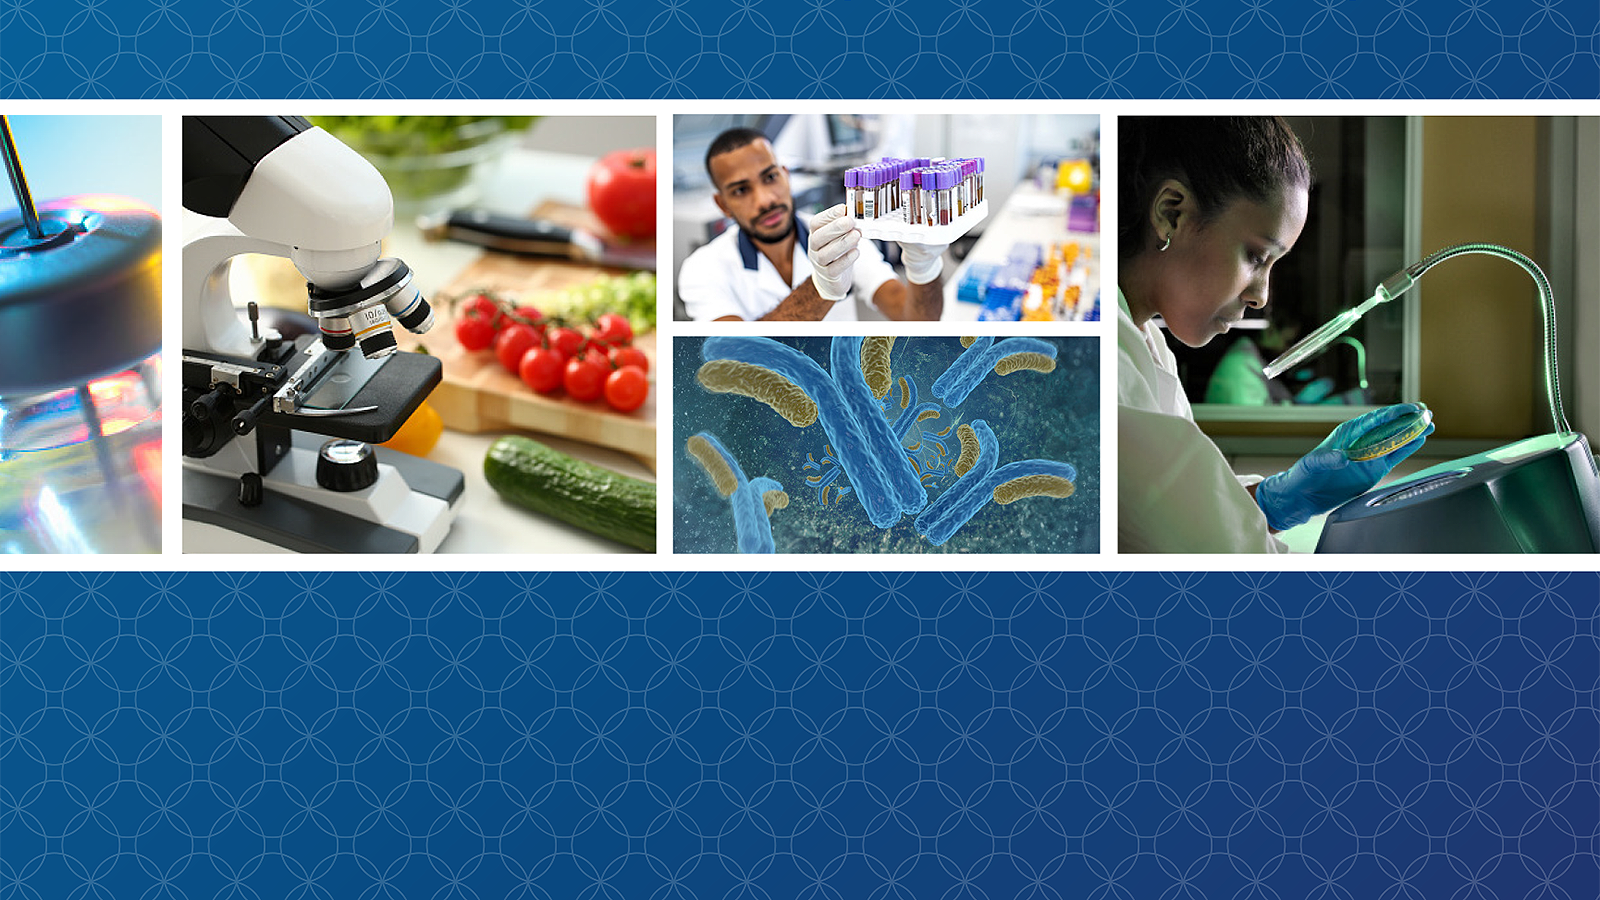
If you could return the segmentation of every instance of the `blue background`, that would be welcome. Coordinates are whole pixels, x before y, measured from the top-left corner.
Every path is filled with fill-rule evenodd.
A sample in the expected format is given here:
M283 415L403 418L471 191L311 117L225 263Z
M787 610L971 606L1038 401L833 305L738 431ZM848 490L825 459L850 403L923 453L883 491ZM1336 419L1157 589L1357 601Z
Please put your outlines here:
M356 2L144 0L119 3L62 3L55 0L15 0L0 10L0 97L555 98L905 98L1218 98L1245 97L1371 98L1593 98L1600 92L1600 6L1589 0L1326 0L1316 3L1228 0L1053 2L1049 0L578 0L360 0Z
M1594 573L1478 574L218 574L0 574L0 898L758 897L767 898L1600 897L1600 658ZM9 97L1412 97L1593 98L1600 94L1600 8L1591 2L1063 3L755 2L311 2L64 4L22 0L0 9L0 94Z
M1599 897L1600 646L1596 575L1210 574L215 574L7 575L0 590L0 896L15 897L1513 897Z

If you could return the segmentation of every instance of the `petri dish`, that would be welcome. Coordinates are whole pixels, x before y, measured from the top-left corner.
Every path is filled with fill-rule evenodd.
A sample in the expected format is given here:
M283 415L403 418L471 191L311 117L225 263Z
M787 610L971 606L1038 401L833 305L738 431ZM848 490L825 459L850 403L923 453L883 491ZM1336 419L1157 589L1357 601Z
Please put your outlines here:
M1424 408L1419 411L1404 415L1371 429L1356 439L1345 451L1346 457L1352 461L1366 461L1383 456L1405 445L1421 435L1432 421L1432 411Z

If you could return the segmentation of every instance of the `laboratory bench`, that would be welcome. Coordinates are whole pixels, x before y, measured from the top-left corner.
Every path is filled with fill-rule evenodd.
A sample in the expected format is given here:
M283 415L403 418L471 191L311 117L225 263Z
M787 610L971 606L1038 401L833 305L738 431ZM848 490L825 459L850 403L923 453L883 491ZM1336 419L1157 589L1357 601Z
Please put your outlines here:
M1015 187L1001 208L984 222L978 240L959 265L952 270L947 266L944 277L945 299L944 321L974 321L982 308L980 304L957 301L958 287L968 268L975 263L999 264L1005 262L1013 245L1022 241L1047 245L1071 241L1079 244L1083 251L1079 264L1087 267L1085 294L1100 291L1100 240L1098 232L1077 232L1067 230L1067 200L1053 191L1045 190L1026 180ZM1042 323L1027 323L1030 327Z

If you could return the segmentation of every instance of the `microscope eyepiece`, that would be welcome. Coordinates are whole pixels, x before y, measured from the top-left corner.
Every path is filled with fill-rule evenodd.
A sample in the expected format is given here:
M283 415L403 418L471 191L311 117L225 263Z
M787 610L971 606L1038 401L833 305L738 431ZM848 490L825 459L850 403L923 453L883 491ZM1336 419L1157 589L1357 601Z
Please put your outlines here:
M347 350L358 345L366 357L376 359L394 353L398 347L391 328L395 319L409 331L419 334L427 332L435 323L431 306L411 284L411 270L401 261L393 257L378 260L359 284L349 288L327 289L308 283L309 311L318 322L325 346L330 350Z

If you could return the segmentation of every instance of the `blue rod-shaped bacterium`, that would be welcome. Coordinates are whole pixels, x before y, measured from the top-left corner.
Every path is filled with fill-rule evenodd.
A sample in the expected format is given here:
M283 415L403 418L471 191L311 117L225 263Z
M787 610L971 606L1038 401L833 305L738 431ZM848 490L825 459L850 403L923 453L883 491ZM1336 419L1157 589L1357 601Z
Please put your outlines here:
M978 361L985 351L991 347L995 339L991 336L983 336L971 339L971 343L965 344L963 352L957 358L934 382L931 389L936 397L944 397L952 384L967 377L969 371ZM968 340L963 338L963 342Z
M729 498L734 515L739 551L743 553L775 553L775 544L771 531L770 512L787 505L787 497L780 483L771 478L763 476L752 479ZM779 502L773 504L769 495L781 498Z
M936 380L932 388L934 395L950 407L959 406L991 370L1003 375L1024 369L1047 372L1053 370L1058 350L1055 345L1035 338L1015 337L992 343L993 338L980 338L964 350L960 357Z
M770 511L787 506L787 495L783 494L781 484L771 478L761 477L751 480L747 478L741 466L715 435L708 432L699 432L688 440L686 448L710 478L719 493L729 500L734 517L738 549L742 553L772 553L776 551L770 524Z
M905 460L863 378L859 358L860 338L855 338L855 358L832 377L804 353L766 337L720 336L705 339L701 354L708 364L722 359L745 363L775 372L805 394L815 408L815 421L819 421L872 524L880 529L892 526L905 513L920 510L926 503L926 493ZM908 499L903 485L895 479L895 469L904 469L917 494ZM879 462L887 445L895 451L888 455L889 469ZM850 400L840 385L849 387Z
M982 477L994 469L998 463L999 448L997 439L985 420L975 419L968 424L974 440L970 445L965 442L962 457L956 468L958 477L955 483L932 502L923 513L918 516L915 523L916 530L936 545L944 543L981 507L986 498L969 497L979 490ZM963 509L966 513L957 517Z
M951 488L937 498L916 520L916 529L935 546L944 544L985 505L992 500L1003 505L1028 496L1067 497L1073 492L1076 476L1075 468L1068 463L1038 459L1021 461L995 467L999 444L984 420L974 420L970 426L976 438L977 458Z
M883 417L868 385L861 362L864 337L859 336L837 336L832 339L830 350L830 366L832 378L861 427L867 452L857 463L869 466L888 488L897 503L899 513L914 514L924 508L928 501L927 491L905 456L900 440ZM892 526L900 518L898 514L884 522L873 521L880 528ZM847 473L859 491L863 488L848 465Z

